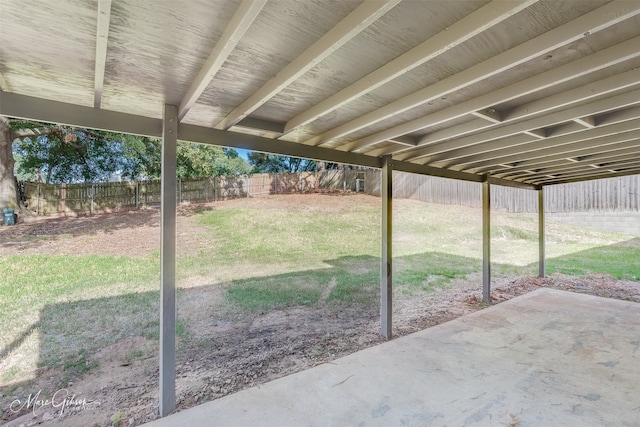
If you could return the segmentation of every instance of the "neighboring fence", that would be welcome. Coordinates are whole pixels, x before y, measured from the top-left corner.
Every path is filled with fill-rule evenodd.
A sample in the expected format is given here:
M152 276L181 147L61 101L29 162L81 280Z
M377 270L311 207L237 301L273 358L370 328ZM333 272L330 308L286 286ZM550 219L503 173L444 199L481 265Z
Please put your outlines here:
M177 197L178 202L206 202L268 194L300 193L324 190L339 190L364 191L364 172L356 170L330 170L319 172L276 174L262 174L205 178L201 179L178 180ZM24 182L24 194L28 205L28 209L40 215L59 213L92 213L106 210L129 209L160 204L160 181L151 181L81 184L49 184L30 182Z
M620 177L549 186L545 187L545 210L550 213L563 212L616 211L640 212L640 175ZM408 173L393 172L393 198L404 198L436 203L477 207L481 207L481 184L477 183ZM511 212L533 213L537 212L537 195L535 191L493 185L491 189L491 208ZM368 170L365 177L366 193L379 196L380 192L380 170Z
M178 181L177 198L179 202L213 201L267 194L300 193L324 190L339 190L362 191L372 195L380 196L380 171L371 169L365 171L348 169L317 172L282 174L262 174L239 176L217 177ZM24 187L29 209L41 215L56 213L90 213L106 210L135 208L160 204L160 181L141 181L137 182L51 185L41 183L25 182ZM628 176L545 187L545 210L550 213L607 211L628 212L640 212L640 175ZM394 198L404 198L436 203L477 207L481 207L481 185L477 183L394 171L393 178ZM510 212L537 213L537 195L535 191L493 185L491 190L492 208Z

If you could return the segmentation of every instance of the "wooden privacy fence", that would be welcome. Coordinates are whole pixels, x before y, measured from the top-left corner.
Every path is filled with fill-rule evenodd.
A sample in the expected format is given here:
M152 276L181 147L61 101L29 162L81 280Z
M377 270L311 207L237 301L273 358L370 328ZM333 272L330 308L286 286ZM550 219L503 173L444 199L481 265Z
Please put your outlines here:
M380 196L380 171L370 169L365 171L359 170L333 170L318 172L279 174L262 174L183 180L178 180L177 202L194 202L213 201L269 194L300 193L327 190L363 191L372 195ZM90 213L107 210L139 208L146 206L160 205L160 181L141 181L135 182L80 184L50 184L25 182L25 194L29 209L40 215L59 213ZM545 210L550 213L604 211L640 212L640 175L628 176L545 187ZM393 172L394 198L403 198L435 203L481 207L481 185L477 183L408 173ZM510 212L537 213L537 195L535 191L493 185L491 193L492 208Z
M545 187L545 211L551 213L566 212L610 211L640 212L640 175L619 177L550 186ZM481 184L472 182L399 172L393 172L393 197L412 199L428 202L476 207L482 207ZM492 208L509 212L532 213L537 212L537 195L535 191L494 185L491 189L491 200ZM365 178L366 192L373 195L380 196L380 170L367 170Z
M177 202L204 202L271 194L300 193L324 190L339 190L364 191L364 172L355 170L326 170L328 171L278 174L261 174L178 180L177 195ZM161 188L159 180L148 181L103 183L64 184L48 184L32 182L24 182L25 196L29 209L39 215L45 215L57 213L91 213L108 210L140 208L147 206L160 205Z

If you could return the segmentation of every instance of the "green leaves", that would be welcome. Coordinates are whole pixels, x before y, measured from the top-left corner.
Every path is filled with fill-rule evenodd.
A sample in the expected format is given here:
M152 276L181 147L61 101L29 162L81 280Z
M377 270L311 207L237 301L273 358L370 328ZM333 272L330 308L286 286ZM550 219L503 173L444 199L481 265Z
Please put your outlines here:
M113 174L117 173L126 179L155 179L161 176L161 140L133 135L121 134L25 121L10 121L15 139L13 151L17 164L16 170L20 176L30 179L41 179L47 183L106 181ZM177 151L177 173L179 179L203 177L218 175L234 175L250 173L251 167L235 150L221 147L200 145L186 142L178 142Z

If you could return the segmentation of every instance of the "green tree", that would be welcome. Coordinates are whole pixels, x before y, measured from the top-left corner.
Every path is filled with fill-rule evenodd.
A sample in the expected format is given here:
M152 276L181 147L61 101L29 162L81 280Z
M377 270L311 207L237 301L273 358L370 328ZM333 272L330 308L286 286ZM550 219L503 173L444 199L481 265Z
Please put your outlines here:
M247 174L251 172L251 167L245 160L241 158L235 150L213 146L203 145L186 142L178 141L176 149L177 161L177 175L179 179L205 177L217 175L230 175ZM129 169L134 176L155 179L159 178L161 174L161 141L156 139L135 137L130 135L122 135L121 139L125 142L125 155L130 161Z
M18 205L15 175L23 179L33 179L48 182L75 182L107 180L112 174L117 173L128 179L159 178L161 170L161 142L156 139L59 125L12 119L0 116L0 208ZM178 178L191 178L218 175L245 174L251 172L251 167L235 150L178 141L177 154Z
M301 172L309 172L318 170L318 165L315 161L307 159L256 152L251 152L248 157L249 162L253 167L253 173L277 173L288 172L292 173Z

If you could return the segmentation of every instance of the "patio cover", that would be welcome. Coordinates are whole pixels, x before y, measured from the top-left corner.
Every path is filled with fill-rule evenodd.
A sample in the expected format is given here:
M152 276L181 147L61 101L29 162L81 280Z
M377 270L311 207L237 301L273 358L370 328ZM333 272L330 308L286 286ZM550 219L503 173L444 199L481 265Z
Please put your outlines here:
M175 342L175 144L177 139L383 169L382 334L391 335L391 172L397 170L484 183L484 298L489 297L489 184L507 185L538 190L542 208L542 189L545 185L640 173L640 0L564 0L422 0L188 0L0 0L0 115L163 138L161 414L172 410ZM544 245L541 237L541 271L544 275ZM543 209L539 228L543 237Z

